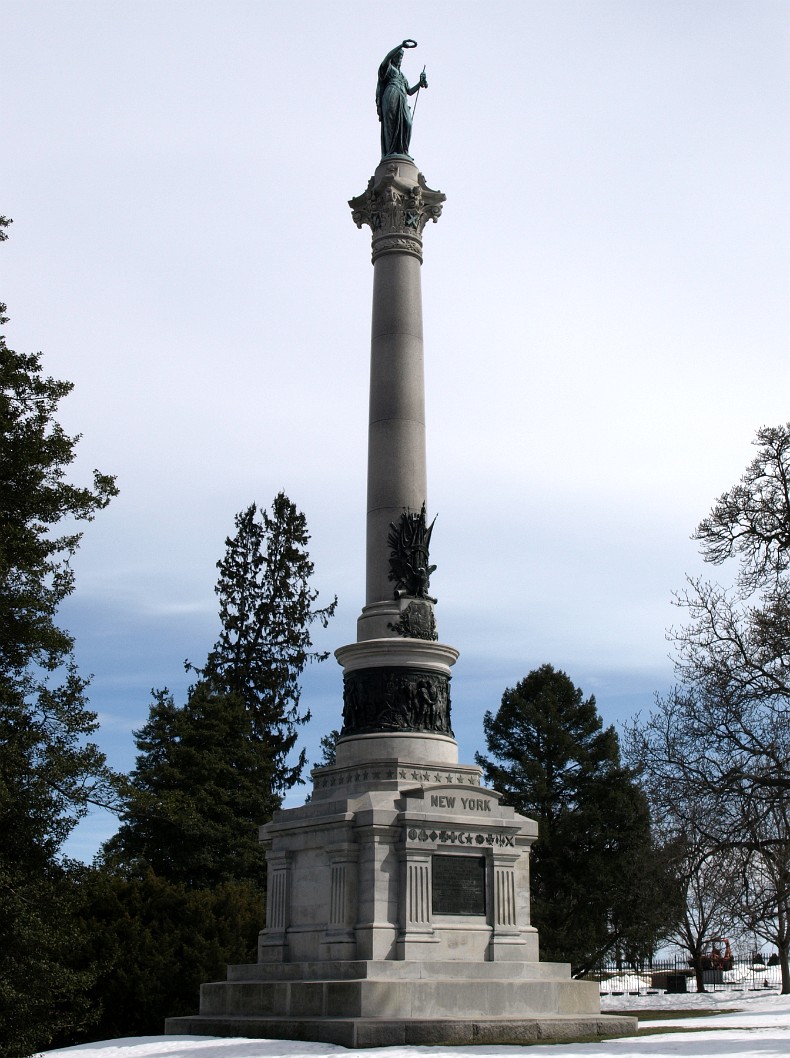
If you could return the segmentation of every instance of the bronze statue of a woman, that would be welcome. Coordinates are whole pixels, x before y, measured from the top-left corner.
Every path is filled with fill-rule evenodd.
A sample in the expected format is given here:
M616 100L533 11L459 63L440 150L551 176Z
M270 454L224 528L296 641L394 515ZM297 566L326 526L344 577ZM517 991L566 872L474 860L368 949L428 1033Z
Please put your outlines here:
M408 39L387 53L379 68L376 95L376 105L381 127L382 158L392 155L404 155L410 158L409 151L412 123L412 112L407 103L407 97L415 94L422 87L428 88L424 69L417 85L410 87L400 68L405 49L417 47L416 41Z

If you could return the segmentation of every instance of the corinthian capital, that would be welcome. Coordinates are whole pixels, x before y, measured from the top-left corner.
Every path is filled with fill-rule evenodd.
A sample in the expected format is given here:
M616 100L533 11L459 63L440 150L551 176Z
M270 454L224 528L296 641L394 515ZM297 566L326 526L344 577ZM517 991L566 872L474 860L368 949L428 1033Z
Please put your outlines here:
M429 220L436 222L441 214L446 195L429 188L422 173L418 172L413 163L406 160L385 159L379 166L363 194L349 201L353 220L359 229L366 223L372 230L372 260L384 253L407 253L422 259L422 231Z

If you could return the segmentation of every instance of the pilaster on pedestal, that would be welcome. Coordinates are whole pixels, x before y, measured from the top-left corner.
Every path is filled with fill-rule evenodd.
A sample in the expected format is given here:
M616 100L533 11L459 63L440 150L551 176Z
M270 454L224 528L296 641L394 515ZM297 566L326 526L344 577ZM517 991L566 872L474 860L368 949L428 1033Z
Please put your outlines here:
M431 904L432 883L431 878L431 852L413 853L410 857L403 856L400 865L400 896L401 904L399 918L401 925L396 948L397 958L404 960L431 961L438 939L432 925Z
M288 851L281 849L273 851L269 842L266 855L268 870L266 928L259 933L258 950L258 962L284 962L288 960L287 930L290 919L291 863L292 857Z
M330 867L330 887L328 920L322 946L322 953L326 959L352 959L356 957L356 941L355 930L358 904L357 863L359 856L359 846L355 842L343 841L326 847L326 854Z

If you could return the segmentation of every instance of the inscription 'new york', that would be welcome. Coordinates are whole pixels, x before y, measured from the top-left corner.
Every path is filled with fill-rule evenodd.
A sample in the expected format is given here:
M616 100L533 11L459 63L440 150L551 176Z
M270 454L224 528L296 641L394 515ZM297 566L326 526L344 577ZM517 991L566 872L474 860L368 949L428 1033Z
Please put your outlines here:
M446 808L456 808L456 802L460 801L461 808L466 811L487 812L492 812L491 801L479 798L458 797L449 795L431 795L431 807Z

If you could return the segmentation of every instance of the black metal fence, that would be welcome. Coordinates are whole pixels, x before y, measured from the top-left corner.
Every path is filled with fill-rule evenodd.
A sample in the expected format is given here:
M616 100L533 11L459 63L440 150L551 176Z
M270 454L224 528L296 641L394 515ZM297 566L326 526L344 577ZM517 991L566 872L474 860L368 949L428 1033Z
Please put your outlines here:
M599 981L601 995L635 995L695 992L697 988L695 970L683 956L673 958L654 960L636 967L614 962L602 964L587 978ZM724 967L702 969L705 991L761 991L776 990L781 984L781 975L778 957L759 956L755 957L728 959Z

